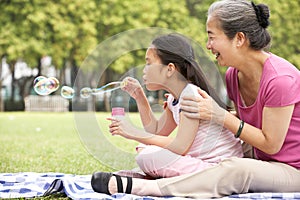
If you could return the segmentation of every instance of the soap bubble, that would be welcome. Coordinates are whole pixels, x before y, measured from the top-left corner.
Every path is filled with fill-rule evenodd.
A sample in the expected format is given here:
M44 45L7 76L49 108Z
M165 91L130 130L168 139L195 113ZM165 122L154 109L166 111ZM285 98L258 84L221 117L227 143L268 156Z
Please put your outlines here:
M49 82L47 78L39 77L38 76L38 80L35 80L36 84L35 82L34 88L35 92L40 95L49 95L51 92L52 91L48 89L48 82Z
M80 92L80 96L83 98L87 98L91 95L92 91L92 89L88 87L83 87L85 88L82 88Z
M33 82L33 85L35 85L40 81L44 79L48 79L47 78L43 76L39 76L35 78Z
M75 93L74 89L68 86L63 86L61 89L61 96L67 99L69 99L73 98Z
M51 94L51 93L56 91L59 87L59 81L54 77L47 78L43 76L39 76L35 78L33 82L35 92L40 95L44 95L43 96Z
M52 92L56 91L59 87L59 82L55 77L52 77L48 78L49 82L48 89L52 91Z

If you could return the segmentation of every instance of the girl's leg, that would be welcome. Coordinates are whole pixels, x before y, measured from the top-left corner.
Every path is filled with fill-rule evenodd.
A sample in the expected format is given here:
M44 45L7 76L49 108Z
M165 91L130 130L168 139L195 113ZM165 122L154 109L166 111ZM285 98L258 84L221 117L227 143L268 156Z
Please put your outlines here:
M131 194L133 194L143 196L147 195L152 196L163 196L158 185L156 180L151 180L135 178L132 178L132 187ZM109 181L108 187L111 194L117 193L118 191L117 185L117 181L115 176L112 176L110 180ZM124 177L122 177L123 191L125 191L127 186L127 179Z
M205 169L215 165L215 163L211 163L205 162L200 159L189 156L191 155L181 156L176 154L166 149L151 145L144 148L136 157L136 161L142 171L143 171L147 174L153 177L159 178L160 177L172 177L190 173Z
M223 161L218 165L199 172L184 175L170 178L164 178L155 180L133 179L132 194L140 195L165 196L191 197L196 198L208 198L228 196L235 193L237 194L251 192L299 192L300 178L300 171L288 165L276 162L268 162L245 158L231 158ZM116 180L114 177L109 180L109 189L111 193L117 192ZM124 189L126 186L127 182L125 178L122 177Z

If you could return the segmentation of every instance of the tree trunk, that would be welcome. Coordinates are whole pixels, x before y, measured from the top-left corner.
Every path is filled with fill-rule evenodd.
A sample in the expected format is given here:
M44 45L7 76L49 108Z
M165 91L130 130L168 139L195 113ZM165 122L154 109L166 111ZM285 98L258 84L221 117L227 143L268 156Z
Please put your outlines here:
M14 102L15 98L15 67L16 61L14 61L10 62L10 66L9 64L12 73L11 74L12 78L11 87L11 94L10 101L13 102Z
M38 72L37 76L41 76L41 70L42 72L41 67L42 67L41 64L41 57L39 57L37 61L37 66Z
M0 112L3 112L4 110L4 102L2 96L2 80L3 82L2 75L2 70L3 66L2 68L2 62L3 56L0 57L1 58L0 63Z

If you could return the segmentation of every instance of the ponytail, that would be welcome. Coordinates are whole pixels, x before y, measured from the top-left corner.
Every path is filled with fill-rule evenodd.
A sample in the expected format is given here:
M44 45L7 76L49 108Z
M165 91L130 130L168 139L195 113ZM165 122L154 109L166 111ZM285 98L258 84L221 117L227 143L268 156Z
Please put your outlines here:
M187 67L187 74L186 78L193 84L198 86L199 87L211 96L218 104L220 106L225 109L226 109L230 108L222 101L214 88L210 85L208 80L207 80L205 75L201 68L195 60L191 60L190 62L189 60L190 67Z

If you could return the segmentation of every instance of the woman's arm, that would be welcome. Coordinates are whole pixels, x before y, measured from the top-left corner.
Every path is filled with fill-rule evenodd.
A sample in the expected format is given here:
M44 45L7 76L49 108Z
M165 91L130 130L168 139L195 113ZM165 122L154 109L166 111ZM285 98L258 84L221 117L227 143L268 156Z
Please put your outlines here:
M240 137L242 140L251 145L268 154L274 154L278 152L281 148L285 138L291 119L294 108L294 104L289 106L275 108L265 107L263 111L262 129L257 128L249 124L245 123L244 127L242 130ZM200 95L201 94L202 98L196 98L191 96L187 96L183 98L181 105L184 115L191 118L205 120L213 120L228 129L235 134L238 130L240 125L240 119L234 115L227 111L219 107L207 93L199 90Z
M275 154L279 152L284 142L287 132L291 119L294 108L294 104L289 106L274 108L264 107L263 112L262 129L259 129L246 123L245 124L240 137L245 142L270 155ZM240 124L240 120L231 114L227 112L224 122L224 126L230 130L234 133L236 133Z

